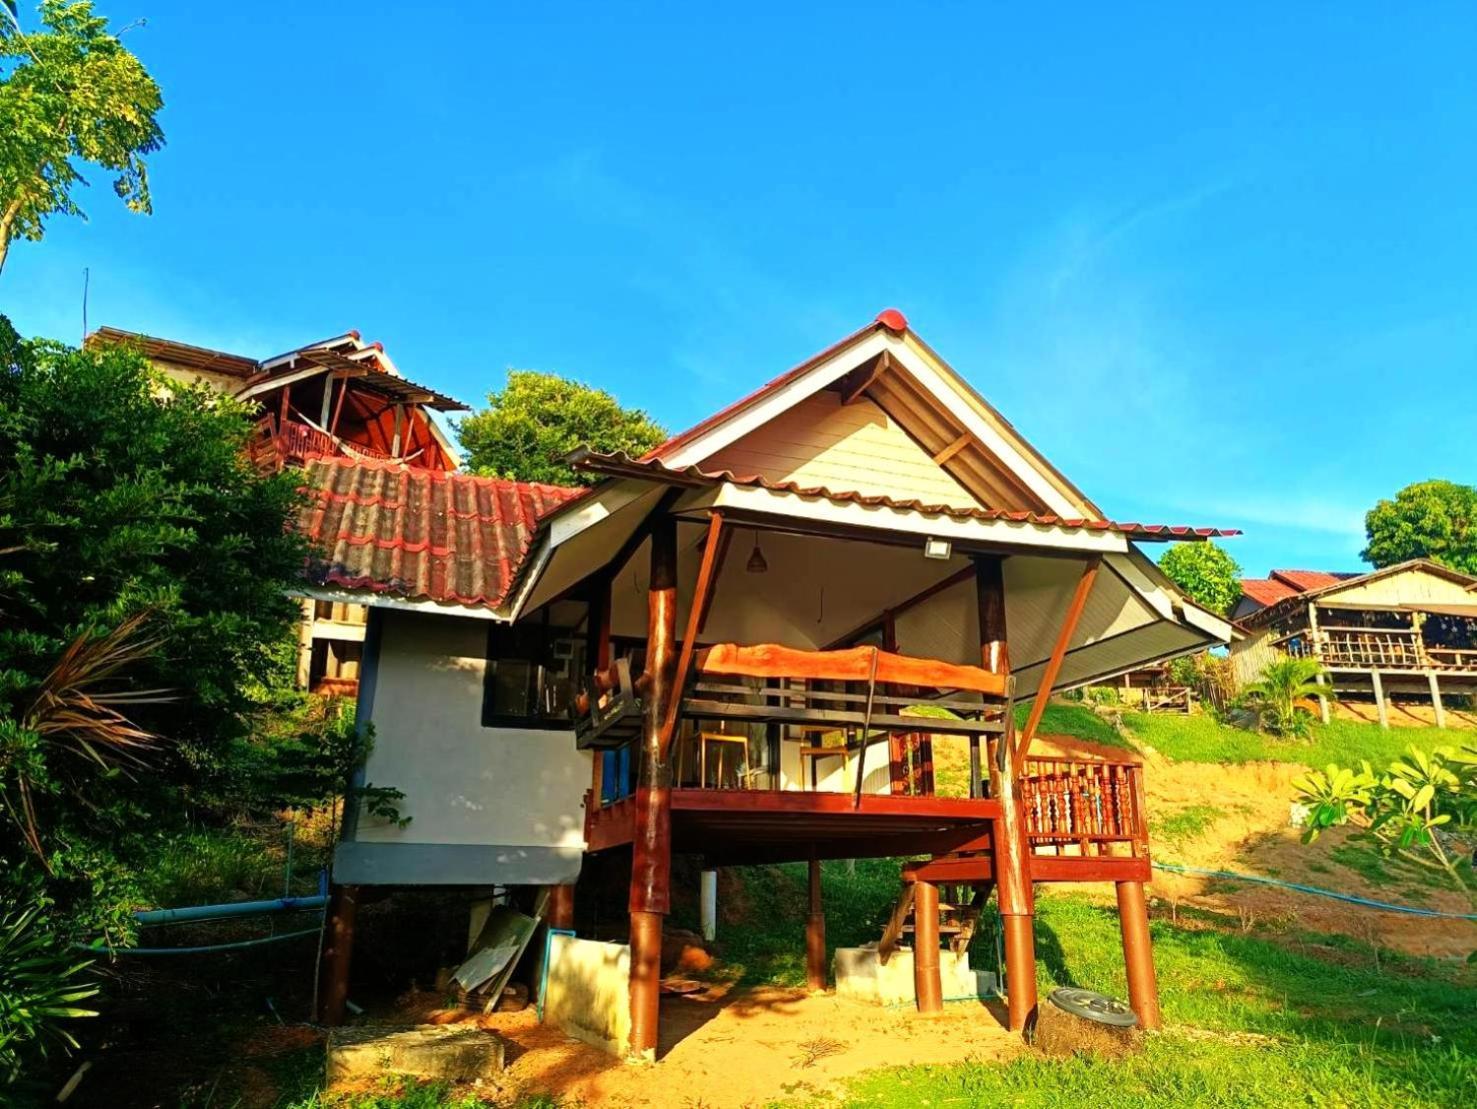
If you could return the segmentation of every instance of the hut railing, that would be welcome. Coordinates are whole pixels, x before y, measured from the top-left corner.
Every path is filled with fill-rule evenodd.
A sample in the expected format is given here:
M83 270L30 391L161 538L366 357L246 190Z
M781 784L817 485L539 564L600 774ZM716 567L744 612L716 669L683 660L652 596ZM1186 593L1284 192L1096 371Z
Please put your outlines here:
M1065 757L1029 757L1019 784L1025 813L1027 837L1033 848L1061 851L1074 846L1083 854L1106 853L1109 844L1128 844L1135 855L1146 854L1148 839L1141 764Z

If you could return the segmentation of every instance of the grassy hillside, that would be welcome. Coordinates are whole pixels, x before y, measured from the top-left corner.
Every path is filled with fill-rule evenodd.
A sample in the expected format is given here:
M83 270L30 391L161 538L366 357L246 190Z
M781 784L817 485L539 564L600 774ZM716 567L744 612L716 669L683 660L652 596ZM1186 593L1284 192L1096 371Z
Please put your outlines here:
M1381 970L1345 964L1349 945L1324 939L1317 949L1332 953L1321 959L1203 920L1182 919L1180 926L1156 919L1152 933L1168 1032L1150 1039L1145 1054L1118 1063L1079 1058L1063 1062L1028 1056L1009 1064L880 1071L856 1084L846 1103L877 1105L970 1104L1137 1106L1144 1105L1305 1106L1309 1105L1432 1106L1477 1103L1477 1028L1469 1021L1477 995L1472 971L1386 958ZM1074 897L1049 895L1040 899L1037 938L1043 992L1060 985L1078 985L1122 996L1126 991L1115 914Z

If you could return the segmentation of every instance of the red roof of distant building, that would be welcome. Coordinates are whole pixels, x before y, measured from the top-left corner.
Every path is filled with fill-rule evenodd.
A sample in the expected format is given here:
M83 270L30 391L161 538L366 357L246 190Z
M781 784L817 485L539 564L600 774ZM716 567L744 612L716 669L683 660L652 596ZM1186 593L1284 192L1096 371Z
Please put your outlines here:
M1273 569L1267 579L1242 579L1240 583L1244 596L1262 606L1269 606L1293 596L1326 588L1362 575L1356 572L1332 572L1309 570Z
M1288 597L1296 595L1299 591L1282 582L1269 579L1242 579L1240 583L1243 596L1263 606L1268 606Z
M405 599L494 607L502 601L532 540L538 518L582 493L584 489L427 470L404 465L333 458L315 458L306 463L305 484L310 501L299 519L301 529L320 550L308 573L316 584L368 590Z
M1270 572L1271 578L1286 584L1298 592L1306 592L1327 587L1360 575L1356 573L1342 572L1329 572L1310 570L1275 569Z

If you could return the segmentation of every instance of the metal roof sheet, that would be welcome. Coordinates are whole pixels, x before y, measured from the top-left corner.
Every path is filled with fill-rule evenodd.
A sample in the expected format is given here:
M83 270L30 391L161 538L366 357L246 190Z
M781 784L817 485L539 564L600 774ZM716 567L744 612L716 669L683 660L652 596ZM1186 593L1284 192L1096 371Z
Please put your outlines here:
M567 457L571 466L592 471L690 485L729 484L763 489L805 498L819 498L838 503L851 503L916 512L926 516L945 516L952 519L999 520L1072 530L1106 531L1141 540L1192 540L1241 535L1238 529L1230 529L1121 522L1103 519L1066 518L1046 513L922 503L916 499L900 500L884 495L832 490L823 486L802 486L792 481L777 482L758 475L740 475L730 471L703 471L695 465L675 469L652 457L635 459L624 452L603 453L583 448Z

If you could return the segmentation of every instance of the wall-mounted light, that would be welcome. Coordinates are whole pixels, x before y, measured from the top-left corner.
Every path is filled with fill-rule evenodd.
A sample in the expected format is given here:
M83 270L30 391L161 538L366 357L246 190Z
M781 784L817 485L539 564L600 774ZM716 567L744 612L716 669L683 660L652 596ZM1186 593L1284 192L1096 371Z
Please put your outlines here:
M947 560L951 558L952 552L952 544L947 540L933 537L929 537L925 541L923 553L926 558L940 560Z

